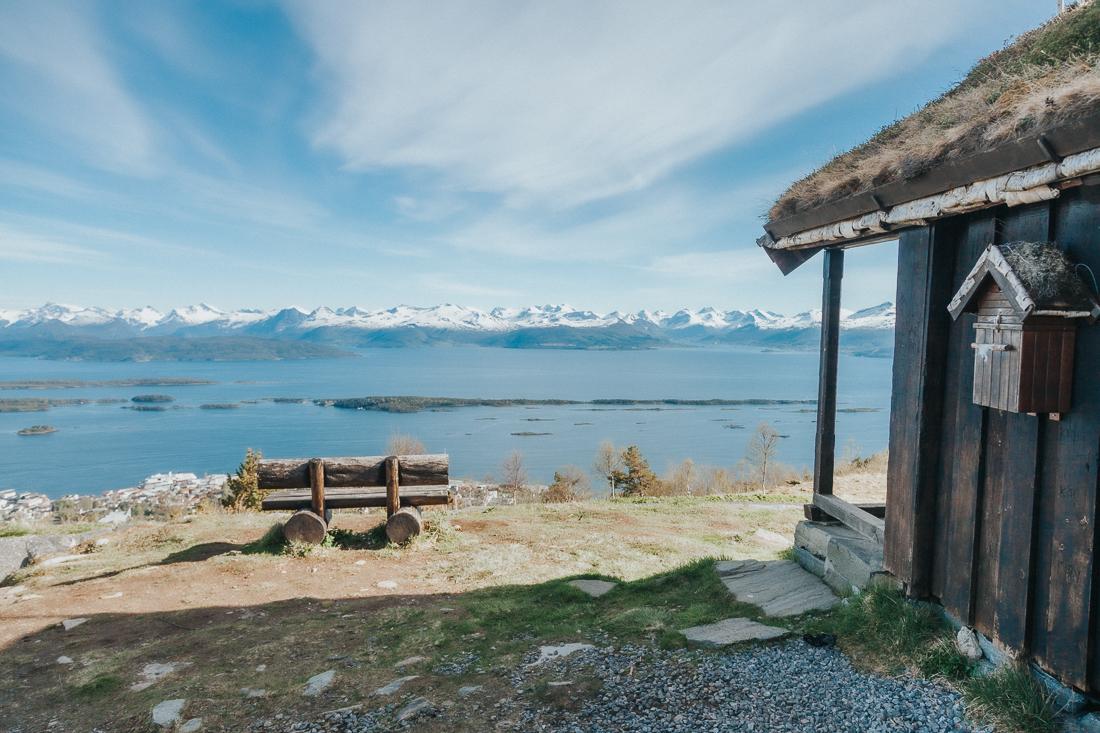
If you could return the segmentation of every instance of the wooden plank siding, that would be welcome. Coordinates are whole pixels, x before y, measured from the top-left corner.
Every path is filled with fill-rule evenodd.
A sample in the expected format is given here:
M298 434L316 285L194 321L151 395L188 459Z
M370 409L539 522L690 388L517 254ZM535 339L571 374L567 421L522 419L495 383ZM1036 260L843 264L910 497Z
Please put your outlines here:
M957 226L955 222L949 221L903 232L899 241L897 307L888 471L889 498L885 532L893 538L884 545L884 567L905 582L910 595L918 598L928 594L931 581L931 549L934 539L936 508L936 474L938 467L938 441L943 405L944 364L951 320L946 309L952 295L953 255Z
M1100 276L1100 186L1083 186L1065 191L1054 201L1011 209L1004 207L962 216L903 233L900 245L885 556L887 568L907 584L911 594L937 598L952 615L988 634L1017 657L1030 658L1060 680L1092 694L1100 694L1100 584L1096 582L1097 499L1100 476L1100 325L1081 325L1074 341L1055 330L1040 329L1025 338L1050 341L1051 351L1072 359L1072 401L1060 420L975 406L975 384L993 396L1011 392L1016 378L1024 391L1064 401L1070 376L1053 363L1023 363L1004 380L977 374L971 344L993 336L975 329L976 316L965 313L955 322L941 319L947 301L988 244L1018 241L1054 241Z
M1097 658L1096 635L1100 622L1098 618L1095 557L1098 466L1100 455L1100 325L1081 327L1077 335L1073 405L1060 421L1049 423L1047 455L1054 461L1048 472L1050 483L1045 484L1051 496L1048 526L1041 527L1040 542L1049 548L1049 568L1041 580L1047 584L1046 604L1034 622L1044 627L1044 646L1036 651L1041 662L1081 688L1100 690L1100 662ZM1100 274L1100 188L1091 186L1068 190L1055 208L1054 233L1056 241L1067 251L1072 260L1083 263Z
M985 410L973 404L974 359L969 345L973 342L975 315L965 313L951 325L948 336L948 352L945 359L945 413L941 432L938 489L943 494L936 523L936 561L933 573L932 593L958 618L970 623L972 619L972 586L977 528L974 520L980 503L982 479L981 435L984 429ZM967 217L955 251L953 285L957 290L984 249L995 239L996 219L990 211Z

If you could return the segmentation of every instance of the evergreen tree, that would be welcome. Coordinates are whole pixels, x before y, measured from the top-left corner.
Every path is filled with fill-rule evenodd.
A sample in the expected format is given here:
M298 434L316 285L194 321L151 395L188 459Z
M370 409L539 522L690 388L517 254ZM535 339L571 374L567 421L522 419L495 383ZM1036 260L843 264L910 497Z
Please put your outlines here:
M622 460L623 470L616 470L615 483L623 496L638 496L655 495L659 486L659 480L640 451L637 446L631 445L622 452Z
M223 506L234 511L256 511L260 509L263 495L258 485L258 465L262 457L261 453L249 448L243 461L237 470L236 475L228 478L222 500Z

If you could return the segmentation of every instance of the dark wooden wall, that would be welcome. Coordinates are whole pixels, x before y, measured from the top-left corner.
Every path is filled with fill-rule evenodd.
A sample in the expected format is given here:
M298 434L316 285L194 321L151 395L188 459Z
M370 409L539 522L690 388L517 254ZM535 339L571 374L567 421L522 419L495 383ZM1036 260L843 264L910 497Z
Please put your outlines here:
M1100 695L1100 656L1095 642L1100 630L1100 585L1094 581L1100 441L1100 324L1082 326L1078 334L1072 408L1060 421L978 407L972 401L974 315L965 313L955 322L946 313L946 304L987 244L1021 240L1057 242L1077 262L1086 263L1100 278L1100 185L1068 189L1055 201L1011 209L1004 207L953 218L904 233L900 244L885 557L887 568L907 584L913 596L937 598L954 616L977 628L1023 658L1028 657L1069 685Z

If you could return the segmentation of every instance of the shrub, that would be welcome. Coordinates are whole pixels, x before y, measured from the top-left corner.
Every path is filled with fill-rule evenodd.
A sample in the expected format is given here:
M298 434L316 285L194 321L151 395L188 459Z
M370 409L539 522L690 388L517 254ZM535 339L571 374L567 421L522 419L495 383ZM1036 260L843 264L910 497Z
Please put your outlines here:
M222 501L223 506L233 511L256 511L260 509L262 498L262 494L258 484L258 464L262 457L261 453L250 448L247 452L235 475L228 478L224 495Z
M547 489L541 496L543 503L557 503L583 500L590 496L590 485L586 475L577 466L567 466L555 472L553 481Z
M648 463L637 446L631 445L622 452L622 464L625 470L617 470L615 477L615 483L618 487L622 496L651 496L660 492L660 481L651 469Z

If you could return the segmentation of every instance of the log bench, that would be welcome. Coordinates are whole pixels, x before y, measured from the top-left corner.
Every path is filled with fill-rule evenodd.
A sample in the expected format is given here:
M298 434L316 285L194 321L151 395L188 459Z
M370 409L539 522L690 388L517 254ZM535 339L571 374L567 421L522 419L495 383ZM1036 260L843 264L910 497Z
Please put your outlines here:
M449 486L449 458L446 454L424 455L261 460L258 467L258 488L267 491L260 508L266 511L295 511L282 528L287 540L315 544L322 543L330 523L333 509L383 507L387 510L386 536L393 542L403 542L419 534L422 528L420 507L434 505L453 506L455 497Z

